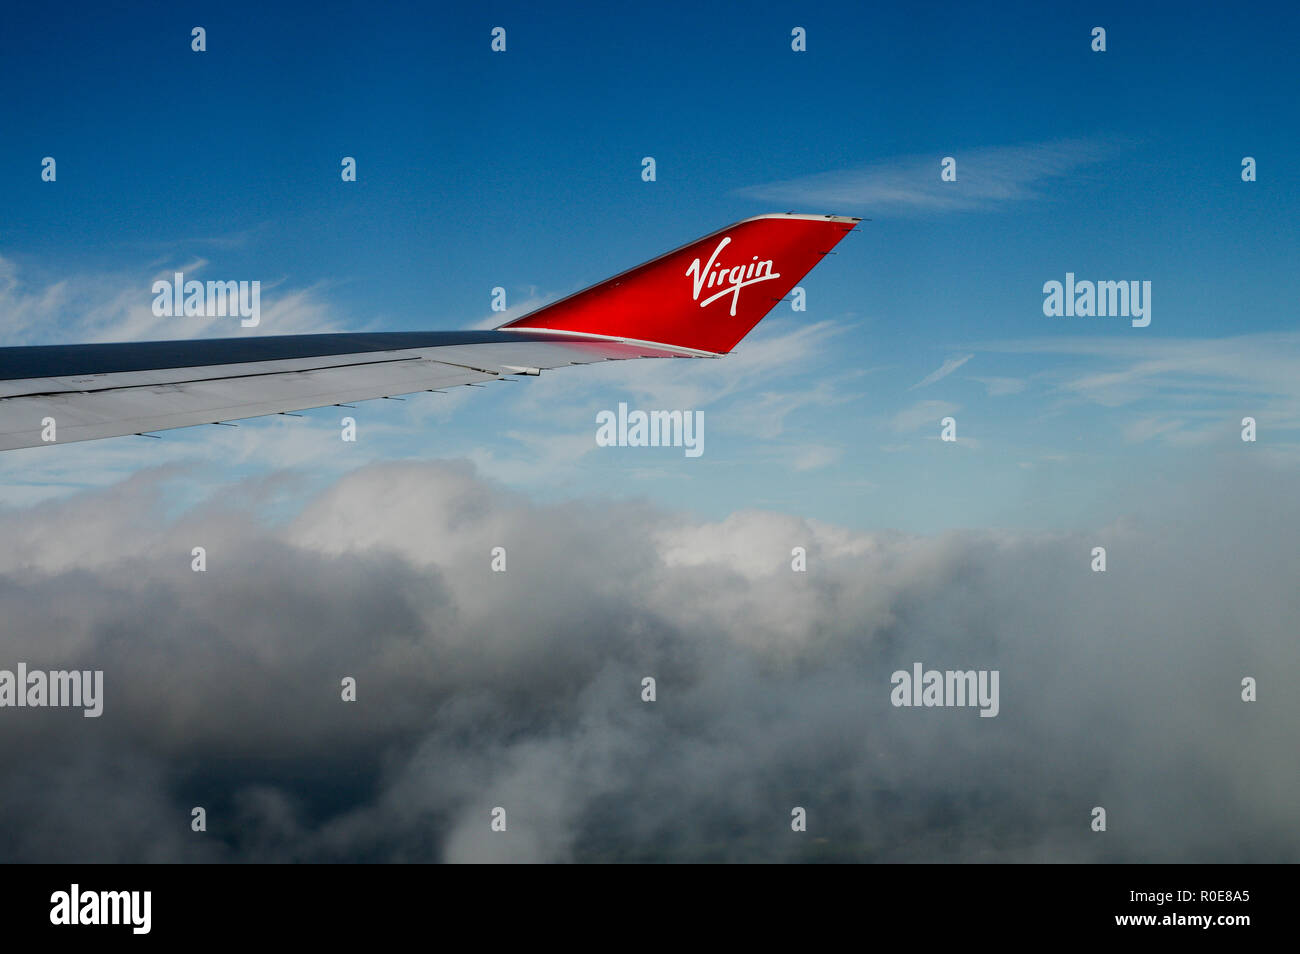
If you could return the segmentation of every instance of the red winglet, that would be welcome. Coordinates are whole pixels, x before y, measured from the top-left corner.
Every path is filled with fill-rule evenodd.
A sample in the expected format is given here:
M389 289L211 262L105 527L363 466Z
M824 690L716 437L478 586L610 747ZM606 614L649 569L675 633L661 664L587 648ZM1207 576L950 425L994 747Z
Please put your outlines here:
M727 353L856 225L858 218L824 215L790 214L761 215L735 224L501 326L501 330L521 331L532 330L650 342L710 353Z

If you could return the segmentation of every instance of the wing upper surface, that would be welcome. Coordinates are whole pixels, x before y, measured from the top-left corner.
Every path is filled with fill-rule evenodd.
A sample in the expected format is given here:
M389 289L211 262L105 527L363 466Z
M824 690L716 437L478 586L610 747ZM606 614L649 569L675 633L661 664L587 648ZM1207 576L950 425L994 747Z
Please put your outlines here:
M53 420L58 444L234 420L482 382L564 366L630 358L690 356L678 348L612 341L487 332L458 333L340 334L0 349L0 450L42 445L46 421Z

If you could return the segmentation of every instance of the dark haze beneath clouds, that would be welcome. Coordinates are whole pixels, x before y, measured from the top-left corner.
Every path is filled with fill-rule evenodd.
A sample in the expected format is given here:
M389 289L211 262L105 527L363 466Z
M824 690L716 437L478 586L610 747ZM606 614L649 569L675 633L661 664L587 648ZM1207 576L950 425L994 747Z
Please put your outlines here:
M1154 515L1125 517L1087 534L978 531L929 537L857 532L768 512L740 512L714 525L635 503L594 501L545 506L486 482L463 462L371 465L346 477L287 523L267 520L256 483L236 488L220 503L166 517L162 489L176 471L146 472L108 490L0 516L1 667L105 669L104 716L83 720L79 711L0 709L0 859L7 861L297 861L844 860L889 861L1300 861L1296 624L1300 617L1300 512L1291 475L1235 474L1228 485L1204 480ZM889 705L890 673L918 661L933 669L1000 669L1000 715L984 720L973 709L901 709ZM1108 573L1089 571L1092 546L1108 547ZM808 547L808 573L790 572L791 547ZM358 702L340 702L341 677L357 677ZM1259 679L1259 702L1240 701L1242 677ZM190 548L207 547L209 571L192 573ZM207 808L208 832L190 832L190 809ZM791 807L807 808L808 832L790 831ZM508 572L490 572L492 547L507 548ZM494 805L508 810L508 832L489 831ZM1106 807L1108 832L1090 831L1092 807ZM641 679L657 679L658 702L641 702Z

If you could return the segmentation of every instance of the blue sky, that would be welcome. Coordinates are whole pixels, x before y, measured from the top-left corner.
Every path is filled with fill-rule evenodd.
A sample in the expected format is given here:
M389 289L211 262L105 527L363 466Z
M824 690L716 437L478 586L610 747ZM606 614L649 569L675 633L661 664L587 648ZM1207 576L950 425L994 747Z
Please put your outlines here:
M360 444L341 444L334 411L270 421L2 455L0 504L22 506L151 467L175 464L183 498L285 471L306 488L371 459L469 457L489 476L542 497L641 497L715 516L755 506L861 527L1078 526L1122 517L1193 470L1229 469L1247 452L1289 469L1300 459L1298 205L1287 162L1297 149L1293 7L1090 4L963 9L949 5L754 5L705 11L686 4L575 12L524 4L489 4L463 14L423 4L137 5L52 15L31 7L10 11L0 53L0 341L17 344L241 333L217 319L152 319L151 280L181 267L202 277L262 281L265 334L319 330L454 329L488 322L491 288L505 286L513 316L748 215L790 209L871 217L807 280L808 312L776 311L724 362L651 362L546 375L542 380L362 405ZM706 453L595 447L595 412L618 404L705 410ZM1070 270L1081 278L1152 281L1152 325L1140 330L1119 319L1044 317L1041 286ZM938 442L940 416L958 419L958 445ZM1260 420L1258 445L1239 441L1244 414ZM358 182L340 182L340 157L357 157ZM958 159L958 182L938 181L942 156ZM1242 156L1258 159L1258 182L1241 182ZM507 29L507 52L489 51L491 27ZM808 52L790 51L792 27L807 28ZM40 181L41 157L57 158L57 182ZM190 51L192 26L207 28L207 52ZM641 157L656 157L658 181L641 181ZM1107 28L1107 52L1090 50L1092 27Z

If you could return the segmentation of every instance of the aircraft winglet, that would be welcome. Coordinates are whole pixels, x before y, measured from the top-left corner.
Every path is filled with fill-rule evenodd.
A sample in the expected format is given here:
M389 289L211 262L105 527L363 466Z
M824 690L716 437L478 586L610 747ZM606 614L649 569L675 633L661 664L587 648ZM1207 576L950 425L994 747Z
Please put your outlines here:
M544 332L662 344L709 354L728 353L861 219L850 217L786 213L763 215L743 220L501 326L498 330Z

